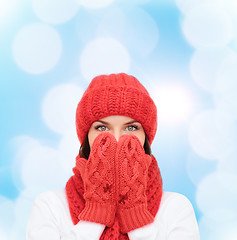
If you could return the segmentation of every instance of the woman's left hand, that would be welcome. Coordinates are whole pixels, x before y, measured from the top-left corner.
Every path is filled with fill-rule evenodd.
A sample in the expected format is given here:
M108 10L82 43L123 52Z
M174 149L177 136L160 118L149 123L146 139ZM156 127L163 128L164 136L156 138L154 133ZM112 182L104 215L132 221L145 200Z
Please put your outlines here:
M132 230L143 226L149 223L153 222L154 218L151 214L147 209L147 203L146 190L148 174L148 169L150 165L151 161L151 156L146 154L142 145L137 137L133 135L122 135L118 142L116 154L115 158L117 169L116 168L118 183L117 189L118 193L118 202L117 213L119 218L120 228L122 233L126 233Z

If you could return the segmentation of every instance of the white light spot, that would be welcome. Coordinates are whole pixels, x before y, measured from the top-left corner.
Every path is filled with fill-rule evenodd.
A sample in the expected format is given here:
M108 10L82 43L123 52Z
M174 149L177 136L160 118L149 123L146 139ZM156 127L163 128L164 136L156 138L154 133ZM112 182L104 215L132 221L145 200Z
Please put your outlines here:
M236 233L237 226L237 222L236 219L231 221L226 219L222 219L222 221L216 221L216 219L212 219L207 216L206 217L205 213L199 221L199 227L200 235L200 239L211 240L215 239L216 240L235 240L237 236Z
M19 190L21 191L21 195L18 197L23 201L19 202L27 207L27 201L33 201L38 194L45 191L59 189L63 189L67 181L73 173L72 174L72 169L75 165L75 160L79 147L79 141L77 140L76 131L74 130L75 134L64 135L59 144L59 148L53 148L43 145L35 139L27 136L23 136L15 137L12 141L17 149L17 153L12 166L12 170L14 179L14 183L16 183ZM21 207L15 210L17 211L21 211ZM21 182L21 184L17 184L17 181ZM24 191L23 189L21 185L24 186ZM17 173L15 177L13 174Z
M8 238L6 233L3 227L2 228L0 224L0 239L3 240L9 240L9 238Z
M77 85L69 84L63 84L55 87L48 92L43 100L42 109L43 118L48 127L57 132L63 134L70 132L74 132L76 128L75 127L75 122L76 108L79 101L83 93L81 89Z
M187 163L186 161L187 171L188 175L192 182L196 185L198 185L203 178L211 172L213 172L216 168L216 163L212 161L209 161L203 158L202 159L199 155L193 154L195 153L191 151L188 155L187 158Z
M233 54L226 58L225 60L221 66L218 72L217 79L217 89L219 94L230 103L237 103L237 66L237 54Z
M143 8L134 7L131 9L124 9L125 20L124 29L119 28L123 30L121 33L123 39L122 39L126 47L135 54L141 55L139 56L145 57L153 52L158 42L159 37L159 33L157 25L152 16L142 9Z
M32 0L32 3L33 9L36 15L43 21L50 24L60 24L66 22L72 18L73 17L74 17L78 10L79 6L74 0Z
M213 98L214 96L214 101L218 110L219 111L223 112L231 117L236 120L237 120L237 102L229 101L226 97L219 95L221 94L215 93L214 92Z
M88 12L83 12L77 16L76 29L77 32L80 40L86 44L91 41L96 37L108 38L113 38L118 40L121 39L124 28L126 23L125 21L124 12L122 8L117 5L113 5L109 7L99 11L90 11L90 14L86 13ZM90 29L90 31L87 30Z
M97 23L97 36L104 37L112 37L115 39L123 39L127 37L125 35L123 38L123 36L127 22L125 18L125 11L119 7L118 6L114 6L107 9L99 14L100 21L98 22ZM98 15L96 15L95 17L94 15L94 20L98 19ZM95 21L94 26L96 23Z
M237 10L237 4L236 0L221 0L223 5L225 8L226 9L233 13L233 12ZM231 11L232 10L234 11Z
M17 34L14 41L13 46L13 52L14 58L16 62L19 66L21 68L25 71L32 74L39 74L44 73L48 71L54 67L57 63L60 57L62 49L62 45L60 37L58 33L51 27L45 24L39 23L33 23L23 27Z
M37 147L39 144L39 142L33 138L28 136L17 136L11 140L11 142L13 146L16 151L16 154L13 160L11 167L12 176L14 184L20 192L21 191L25 188L25 187L22 181L21 172L18 170L20 169L25 156L28 150Z
M32 206L33 200L25 196L24 192L25 191L21 192L17 199L15 201L14 207L16 219L16 223L18 231L25 230L24 232L26 231L26 227L29 219L30 211Z
M114 39L108 38L98 38L87 45L82 53L80 57L80 68L83 75L87 80L91 80L94 77L101 74L106 74L124 72L128 72L130 65L130 57L127 51L122 44Z
M115 1L113 0L99 0L101 1L95 0L76 0L79 4L86 8L103 8L108 6Z
M62 155L62 159L61 163L63 167L68 174L70 174L72 173L72 169L75 165L75 159L79 152L80 145L75 129L75 131L62 137L59 146L59 150L61 157Z
M29 220L30 212L32 208L32 205L37 196L41 193L38 188L30 189L29 188L23 191L22 191L18 197L14 202L15 217L15 221L13 227L12 226L11 238L8 239L12 240L25 239L25 237L27 229L27 224Z
M229 116L222 112L218 112L214 110L208 110L201 113L195 117L190 125L189 132L189 140L193 150L199 155L204 158L208 159L213 160L219 159L227 154L232 151L235 146L235 143L237 139L237 129L234 121Z
M200 6L200 5L207 4L214 4L214 6L216 6L220 4L223 0L175 0L175 2L178 7L184 14L188 13L191 9L194 9Z
M196 50L196 51L193 55L190 64L190 71L193 79L197 84L197 85L206 90L212 92L216 89L216 84L217 74L221 65L225 59L226 58L230 55L235 53L228 47L224 47L222 48L200 49Z
M237 221L233 223L229 223L231 224L225 229L224 230L223 239L228 240L232 240L237 239Z
M215 103L218 110L224 112L234 119L237 120L237 99L236 95L237 87L237 72L236 68L237 64L237 57L236 53L232 53L234 54L229 54L223 61L217 73L217 82L216 87L214 92L213 90L213 98Z
M235 219L237 216L237 207L236 203L237 199L237 196L233 196L223 185L221 181L216 173L212 173L204 178L200 183L197 189L196 199L198 206L203 213L209 218L214 220L218 222L221 222Z
M0 0L0 24L5 21L10 17L12 17L16 10L18 6L17 5L18 2L15 0Z
M237 153L237 141L236 144L236 148L231 152L227 155L220 159L217 166L217 173L222 183L226 188L227 189L237 197L237 163L236 159Z
M223 2L223 6L225 10L226 10L232 21L235 27L234 30L235 31L234 34L234 38L231 44L233 49L236 51L237 51L237 1L235 0L222 0Z
M15 220L14 209L14 202L10 200L7 198L0 196L0 230L4 228L4 232L2 232L0 231L0 238L2 233L3 236L8 233L10 233L12 224Z
M216 47L223 46L229 43L233 39L234 29L233 23L227 13L221 8L214 5L203 5L199 7L191 10L185 17L182 27L184 34L188 41L191 45L197 48L202 47Z
M26 188L31 189L37 189L39 193L49 190L61 189L64 188L65 184L68 179L68 176L63 168L61 164L61 157L58 151L52 148L45 146L39 145L32 149L29 149L25 154L21 168L21 173L23 182Z
M198 224L200 235L200 239L212 240L210 238L210 233L214 230L215 230L216 225L214 225L212 219L210 219L204 215L199 219Z
M152 100L153 98L155 102L158 110L159 116L159 121L164 123L162 124L173 123L178 123L184 121L186 121L191 111L192 101L191 97L189 95L188 90L184 88L186 87L171 85L172 84L165 86L155 86L151 92Z

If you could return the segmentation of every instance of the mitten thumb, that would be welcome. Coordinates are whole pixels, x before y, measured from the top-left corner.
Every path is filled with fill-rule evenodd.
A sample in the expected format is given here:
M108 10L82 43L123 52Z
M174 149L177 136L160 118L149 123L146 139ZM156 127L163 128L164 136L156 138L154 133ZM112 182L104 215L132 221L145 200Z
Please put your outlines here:
M76 167L79 171L81 175L82 179L84 179L85 167L86 164L88 160L84 159L86 158L81 158L79 154L76 158Z
M147 154L145 154L145 161L147 164L147 168L149 168L151 164L152 160L152 156L151 156Z

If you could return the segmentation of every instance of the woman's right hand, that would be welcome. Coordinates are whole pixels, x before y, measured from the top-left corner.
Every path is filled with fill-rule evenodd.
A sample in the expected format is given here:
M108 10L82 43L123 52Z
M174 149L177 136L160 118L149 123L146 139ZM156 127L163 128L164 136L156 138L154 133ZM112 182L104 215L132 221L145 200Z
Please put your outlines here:
M80 172L83 180L84 186L84 197L86 202L83 211L79 215L79 219L82 220L100 223L110 227L113 225L115 217L116 209L115 182L115 154L117 146L117 142L115 138L112 134L108 133L100 133L95 139L92 145L91 151L88 160L81 158L77 159L76 165Z

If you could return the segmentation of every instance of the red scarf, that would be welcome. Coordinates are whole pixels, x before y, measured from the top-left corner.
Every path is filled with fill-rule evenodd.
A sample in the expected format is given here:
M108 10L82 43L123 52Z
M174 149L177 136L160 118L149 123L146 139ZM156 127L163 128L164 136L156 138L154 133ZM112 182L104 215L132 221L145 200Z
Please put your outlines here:
M84 208L85 204L85 201L83 196L84 192L84 188L82 179L79 171L75 166L73 169L74 174L68 181L66 185L66 191L71 217L75 226L79 221L78 216ZM162 180L159 168L156 160L152 154L152 162L149 168L148 173L148 179L146 192L147 198L147 207L149 212L155 217L158 211L161 199L162 193ZM115 221L112 227L105 227L105 228L99 240L118 240L116 239L122 240L129 239L128 235L120 233L119 226L117 218L115 218Z

